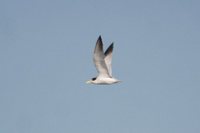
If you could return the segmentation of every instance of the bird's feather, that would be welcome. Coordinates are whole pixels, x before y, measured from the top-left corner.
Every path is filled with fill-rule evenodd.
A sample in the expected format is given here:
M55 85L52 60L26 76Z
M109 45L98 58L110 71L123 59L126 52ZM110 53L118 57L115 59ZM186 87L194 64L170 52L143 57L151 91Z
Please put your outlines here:
M112 77L112 55L114 43L112 43L107 49L104 54L105 58L104 57L105 63L106 65L110 76Z
M110 77L107 66L106 67L105 59L104 61L105 56L103 52L103 45L102 40L100 35L98 39L99 40L97 40L94 52L93 60L97 70L99 74L98 77Z

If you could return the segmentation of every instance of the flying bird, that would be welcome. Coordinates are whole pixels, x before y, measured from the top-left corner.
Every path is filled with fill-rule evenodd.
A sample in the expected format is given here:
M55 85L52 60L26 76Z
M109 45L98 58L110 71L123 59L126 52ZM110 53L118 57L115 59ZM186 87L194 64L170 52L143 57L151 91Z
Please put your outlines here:
M103 44L101 36L99 36L94 50L93 61L98 72L98 76L95 77L87 81L86 83L91 84L103 84L107 85L117 83L121 81L117 79L115 79L112 75L112 55L114 43L111 43L111 44L104 53L103 50Z

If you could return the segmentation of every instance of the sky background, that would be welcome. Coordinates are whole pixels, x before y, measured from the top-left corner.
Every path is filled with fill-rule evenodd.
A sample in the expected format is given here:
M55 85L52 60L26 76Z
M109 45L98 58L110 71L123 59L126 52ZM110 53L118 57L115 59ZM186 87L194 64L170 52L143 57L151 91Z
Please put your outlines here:
M102 0L100 1L90 0L2 0L0 2L0 133L7 133L125 133L200 133L200 128L200 25L200 0ZM85 84L85 81L97 75L97 73L92 61L93 50L97 39L101 34L106 49L111 42L115 42L113 57L113 76L123 81L121 83L107 86L105 85L91 85Z

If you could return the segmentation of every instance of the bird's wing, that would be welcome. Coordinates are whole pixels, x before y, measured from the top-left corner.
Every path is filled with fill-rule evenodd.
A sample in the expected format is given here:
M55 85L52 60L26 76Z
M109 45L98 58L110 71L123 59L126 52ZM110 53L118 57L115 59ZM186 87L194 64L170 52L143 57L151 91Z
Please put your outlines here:
M96 45L94 50L94 54L93 59L94 63L99 74L98 78L99 77L110 77L108 71L104 58L105 58L105 56L103 52L103 45L102 40L100 35L96 43Z
M112 55L114 43L112 43L107 49L104 54L105 55L105 59L104 57L105 63L106 65L110 76L112 76Z

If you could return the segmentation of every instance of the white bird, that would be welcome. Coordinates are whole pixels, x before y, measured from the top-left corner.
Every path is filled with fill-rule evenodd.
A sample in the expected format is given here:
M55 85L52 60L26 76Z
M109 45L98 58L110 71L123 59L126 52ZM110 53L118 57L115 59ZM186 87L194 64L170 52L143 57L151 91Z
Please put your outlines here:
M97 39L96 45L94 50L93 61L99 74L98 75L97 77L92 78L92 79L87 81L86 83L91 84L112 84L120 82L120 80L116 79L113 77L112 76L112 57L113 47L114 43L113 43L109 46L105 52L104 54L103 49L103 45L101 36L99 36L98 41Z

